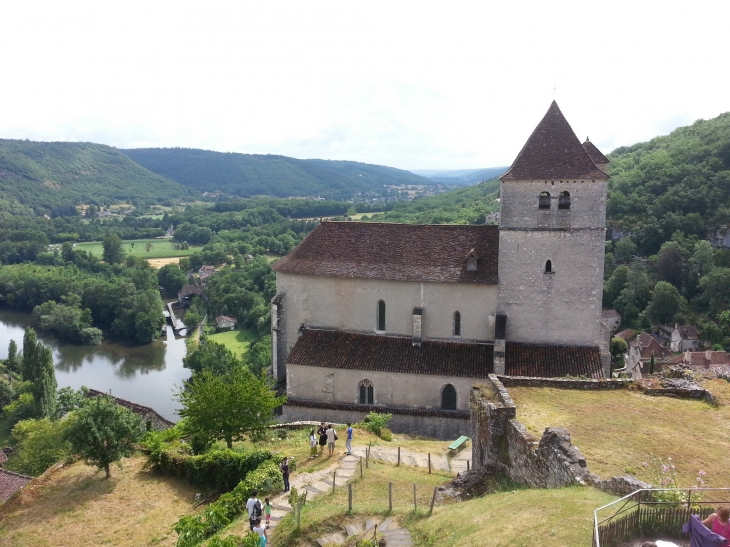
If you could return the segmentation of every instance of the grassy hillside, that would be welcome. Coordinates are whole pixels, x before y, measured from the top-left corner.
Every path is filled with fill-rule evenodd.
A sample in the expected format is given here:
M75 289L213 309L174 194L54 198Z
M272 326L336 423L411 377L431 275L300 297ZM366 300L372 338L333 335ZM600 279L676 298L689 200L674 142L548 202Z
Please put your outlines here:
M29 207L50 210L54 207L94 202L101 205L137 200L144 202L159 202L183 198L192 193L189 189L149 171L132 161L118 150L108 146L90 143L38 142L1 139L0 144L0 193L3 199Z
M499 182L496 178L467 188L455 190L434 196L420 198L408 203L398 203L394 205L392 211L378 215L373 219L379 222L414 223L421 224L425 223L440 224L446 223L469 224L477 224L484 223L487 213L499 210L499 204L496 200L498 194Z
M609 155L610 165L609 197L607 211L609 225L631 233L642 254L653 254L678 231L689 237L694 236L703 239L714 232L721 226L730 223L730 112L710 120L699 120L690 126L678 128L669 135L655 138L650 141L616 149Z
M265 195L280 197L297 196L319 196L331 199L349 199L357 192L372 192L378 195L383 194L383 184L432 184L432 182L409 172L382 166L340 161L304 160L275 155L256 155L233 153L224 153L195 149L175 148L151 149L122 150L131 158L147 169L199 191L246 197Z

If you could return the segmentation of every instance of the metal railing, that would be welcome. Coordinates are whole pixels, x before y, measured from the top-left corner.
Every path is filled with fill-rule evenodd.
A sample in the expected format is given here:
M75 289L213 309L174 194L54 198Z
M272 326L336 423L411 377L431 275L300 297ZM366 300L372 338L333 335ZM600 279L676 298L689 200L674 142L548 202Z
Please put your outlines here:
M685 489L642 489L594 510L593 547L613 547L628 540L652 534L681 537L681 528L695 513L703 519L712 514L717 506L730 504L730 488L687 488ZM599 512L610 513L605 517L599 517Z

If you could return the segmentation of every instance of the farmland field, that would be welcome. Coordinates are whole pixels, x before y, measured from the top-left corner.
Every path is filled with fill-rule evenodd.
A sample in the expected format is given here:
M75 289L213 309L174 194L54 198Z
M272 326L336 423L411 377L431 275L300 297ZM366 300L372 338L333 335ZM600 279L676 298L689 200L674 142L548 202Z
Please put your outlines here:
M173 243L171 239L141 239L139 240L123 240L123 249L125 254L145 258L162 258L188 256L201 248L201 246L191 246L186 250L173 249ZM103 252L102 242L96 242L85 242L76 244L75 249L84 250L91 253L98 258L102 258ZM147 244L150 243L150 250L147 252Z

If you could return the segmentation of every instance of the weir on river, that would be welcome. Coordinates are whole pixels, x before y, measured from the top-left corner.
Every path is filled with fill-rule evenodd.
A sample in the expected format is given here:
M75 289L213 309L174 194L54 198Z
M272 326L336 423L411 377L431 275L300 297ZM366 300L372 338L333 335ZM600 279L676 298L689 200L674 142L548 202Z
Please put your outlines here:
M171 323L175 335L180 335L181 331L187 328L183 322L176 316L172 308L172 304L175 302L170 302L166 304L169 315L168 317Z

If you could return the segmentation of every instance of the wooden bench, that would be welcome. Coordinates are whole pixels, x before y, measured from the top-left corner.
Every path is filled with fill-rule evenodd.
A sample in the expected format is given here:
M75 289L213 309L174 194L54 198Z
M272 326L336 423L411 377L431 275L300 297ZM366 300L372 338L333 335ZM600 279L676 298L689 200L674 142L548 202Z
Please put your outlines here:
M450 451L454 451L454 452L460 449L469 439L469 437L465 436L460 436L457 440L452 443L448 448Z

